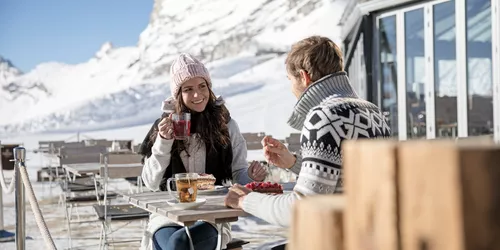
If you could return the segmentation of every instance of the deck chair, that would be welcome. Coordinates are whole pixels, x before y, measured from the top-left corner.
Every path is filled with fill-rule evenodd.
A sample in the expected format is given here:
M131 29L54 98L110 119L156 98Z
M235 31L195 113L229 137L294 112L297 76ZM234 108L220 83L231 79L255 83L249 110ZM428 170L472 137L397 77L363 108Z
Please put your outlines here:
M138 182L141 183L140 176L142 172L142 155L130 152L126 153L107 152L109 153L101 154L100 160L101 164L99 179L104 189L104 194L107 194L107 184L109 179L136 177ZM108 238L111 231L111 222L121 222L125 221L129 222L135 220L141 221L145 227L149 215L148 211L138 208L128 204L108 204L106 198L102 204L95 204L93 207L101 223L101 231L99 248L102 249L109 245ZM138 191L142 191L142 185L138 185ZM131 188L128 191L133 192Z
M135 153L139 153L140 147L141 147L141 143L140 143L136 145L135 144L132 148L132 151Z
M261 143L264 137L265 137L265 133L264 132L261 132L257 133L244 133L242 134L246 142L247 148L247 150L262 150L263 148L262 144ZM267 166L267 162L265 161L261 161L261 163L265 166Z
M55 152L52 147L55 144L61 144L65 142L63 141L39 141L39 146L37 151L44 154L52 154Z
M98 170L98 166L100 162L100 158L101 154L107 152L107 148L104 146L76 147L67 148L63 146L59 151L60 165L74 164L95 163L96 165L96 170ZM100 196L97 189L98 183L92 177L87 174L82 174L80 177L83 179L78 182L76 180L77 175L73 174L73 177L70 172L66 171L66 178L62 185L63 191L70 192L78 192L94 190L95 192L95 196L91 195L88 195L88 200L91 201L99 200ZM71 201L72 199L67 196L65 200ZM98 171L94 173L90 173L90 175L97 173ZM82 196L78 200L84 199ZM77 188L72 190L72 187ZM92 181L93 185L89 182Z
M133 149L132 144L133 140L113 140L112 142L111 151L115 151L124 152L130 151L130 153Z
M96 172L88 174L84 173L81 178L77 179L75 174L72 175L69 171L66 171L65 178L61 185L63 191L60 200L64 207L67 221L69 247L71 247L71 223L82 223L78 208L87 205L92 205L101 200L116 198L116 193L102 194L100 191L99 184L92 175L97 174L100 166L100 158L101 154L107 152L107 148L104 146L99 146L81 147L74 144L68 147L64 143L59 150L59 157L60 165L79 164L95 164ZM73 220L72 210L76 211L77 220Z
M265 137L265 133L261 132L257 133L242 133L243 136L246 142L248 151L249 150L259 150L263 148L261 142L264 137Z
M63 191L60 198L60 203L64 204L65 209L69 209L68 220L71 220L71 213L74 206L78 206L78 203L73 202L95 201L100 196L97 190L97 184L89 175L81 175L77 182L76 175L72 175L69 171L65 171L65 178L60 183L61 189ZM98 166L100 159L100 154L106 152L106 148L101 146L67 148L63 146L59 151L58 157L60 166L71 164L75 164L94 163ZM77 214L77 215L79 219L79 214Z
M41 158L42 165L41 169L37 171L37 181L41 181L48 180L51 186L53 180L57 180L62 172L62 168L60 168L56 152L59 151L55 149L55 145L62 145L65 141L39 141L39 147L35 151L35 153L39 153Z
M61 148L80 148L85 147L85 145L84 141L79 141L81 142L64 142L61 146Z

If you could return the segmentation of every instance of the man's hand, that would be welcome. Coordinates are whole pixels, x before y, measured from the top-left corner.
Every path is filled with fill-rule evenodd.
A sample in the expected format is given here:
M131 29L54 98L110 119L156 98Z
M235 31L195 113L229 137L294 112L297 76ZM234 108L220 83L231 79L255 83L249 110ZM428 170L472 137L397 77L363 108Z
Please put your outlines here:
M251 179L255 181L260 182L264 180L268 173L266 169L261 163L257 161L253 161L249 167L248 170L248 174Z
M269 136L265 136L261 142L263 147L265 157L268 163L284 169L289 169L295 164L296 158L286 147L283 143Z
M238 184L234 184L229 190L229 191L224 200L225 205L232 208L238 209L242 209L242 207L243 201L247 194L248 194L253 191L249 189Z

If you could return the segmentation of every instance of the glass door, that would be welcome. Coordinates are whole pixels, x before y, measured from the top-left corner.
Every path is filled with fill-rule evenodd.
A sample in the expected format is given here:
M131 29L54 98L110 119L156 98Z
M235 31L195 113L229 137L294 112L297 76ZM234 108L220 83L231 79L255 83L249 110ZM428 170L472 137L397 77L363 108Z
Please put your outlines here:
M455 15L455 1L448 1L432 5L432 12L433 27L432 31L433 51L433 62L434 99L435 121L429 121L434 123L435 131L435 137L458 137L457 107L457 69Z
M405 53L404 57L405 63L405 81L406 93L401 93L406 95L406 101L405 106L406 114L406 131L407 139L420 138L426 138L426 86L425 88L426 78L425 51L425 23L424 16L425 12L423 7L404 12L404 35Z
M379 92L381 95L381 103L380 107L388 119L392 134L392 136L397 137L398 135L398 112L397 83L397 48L396 43L397 39L396 24L396 15L390 15L378 19L378 29L379 33L378 35L379 39L378 43L379 51L379 60L380 58L379 67L379 85L380 87Z
M494 134L494 125L500 121L500 91L494 88L500 84L495 82L500 76L494 72L498 51L494 49L500 41L500 24L496 24L491 20L500 19L497 7L500 3L490 0L435 0L414 5L382 14L377 17L378 73L379 105L389 120L393 135L401 140L423 138L435 138L484 135ZM500 124L496 135L500 141ZM492 102L497 102L497 108ZM494 98L496 92L498 97Z

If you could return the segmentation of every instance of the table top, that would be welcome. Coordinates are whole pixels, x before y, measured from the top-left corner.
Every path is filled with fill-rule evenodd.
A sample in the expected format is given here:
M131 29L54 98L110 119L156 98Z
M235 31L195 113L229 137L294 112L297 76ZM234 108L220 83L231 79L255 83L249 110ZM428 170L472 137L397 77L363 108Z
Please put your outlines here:
M80 163L76 164L63 164L62 167L68 171L78 176L80 176L83 174L98 174L100 171L100 163Z
M122 196L131 204L146 210L152 213L168 217L168 218L177 223L186 226L194 224L197 220L202 220L214 223L230 222L237 221L239 216L244 216L249 215L242 210L229 208L224 205L224 200L225 194L203 195L198 194L198 198L203 198L207 200L205 204L197 208L182 210L174 210L166 201L172 198L167 192L143 192L145 193L128 194Z

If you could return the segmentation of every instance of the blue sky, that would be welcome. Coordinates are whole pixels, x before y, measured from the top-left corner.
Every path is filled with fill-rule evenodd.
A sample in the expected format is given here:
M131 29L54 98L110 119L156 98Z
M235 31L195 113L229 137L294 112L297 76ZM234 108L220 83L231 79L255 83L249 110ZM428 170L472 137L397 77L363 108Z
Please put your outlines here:
M136 45L140 34L147 26L153 5L153 0L0 0L0 56L8 59L20 69L26 72L32 69L39 63L50 61L55 61L73 64L87 61L97 52L102 44L109 40L116 47Z

